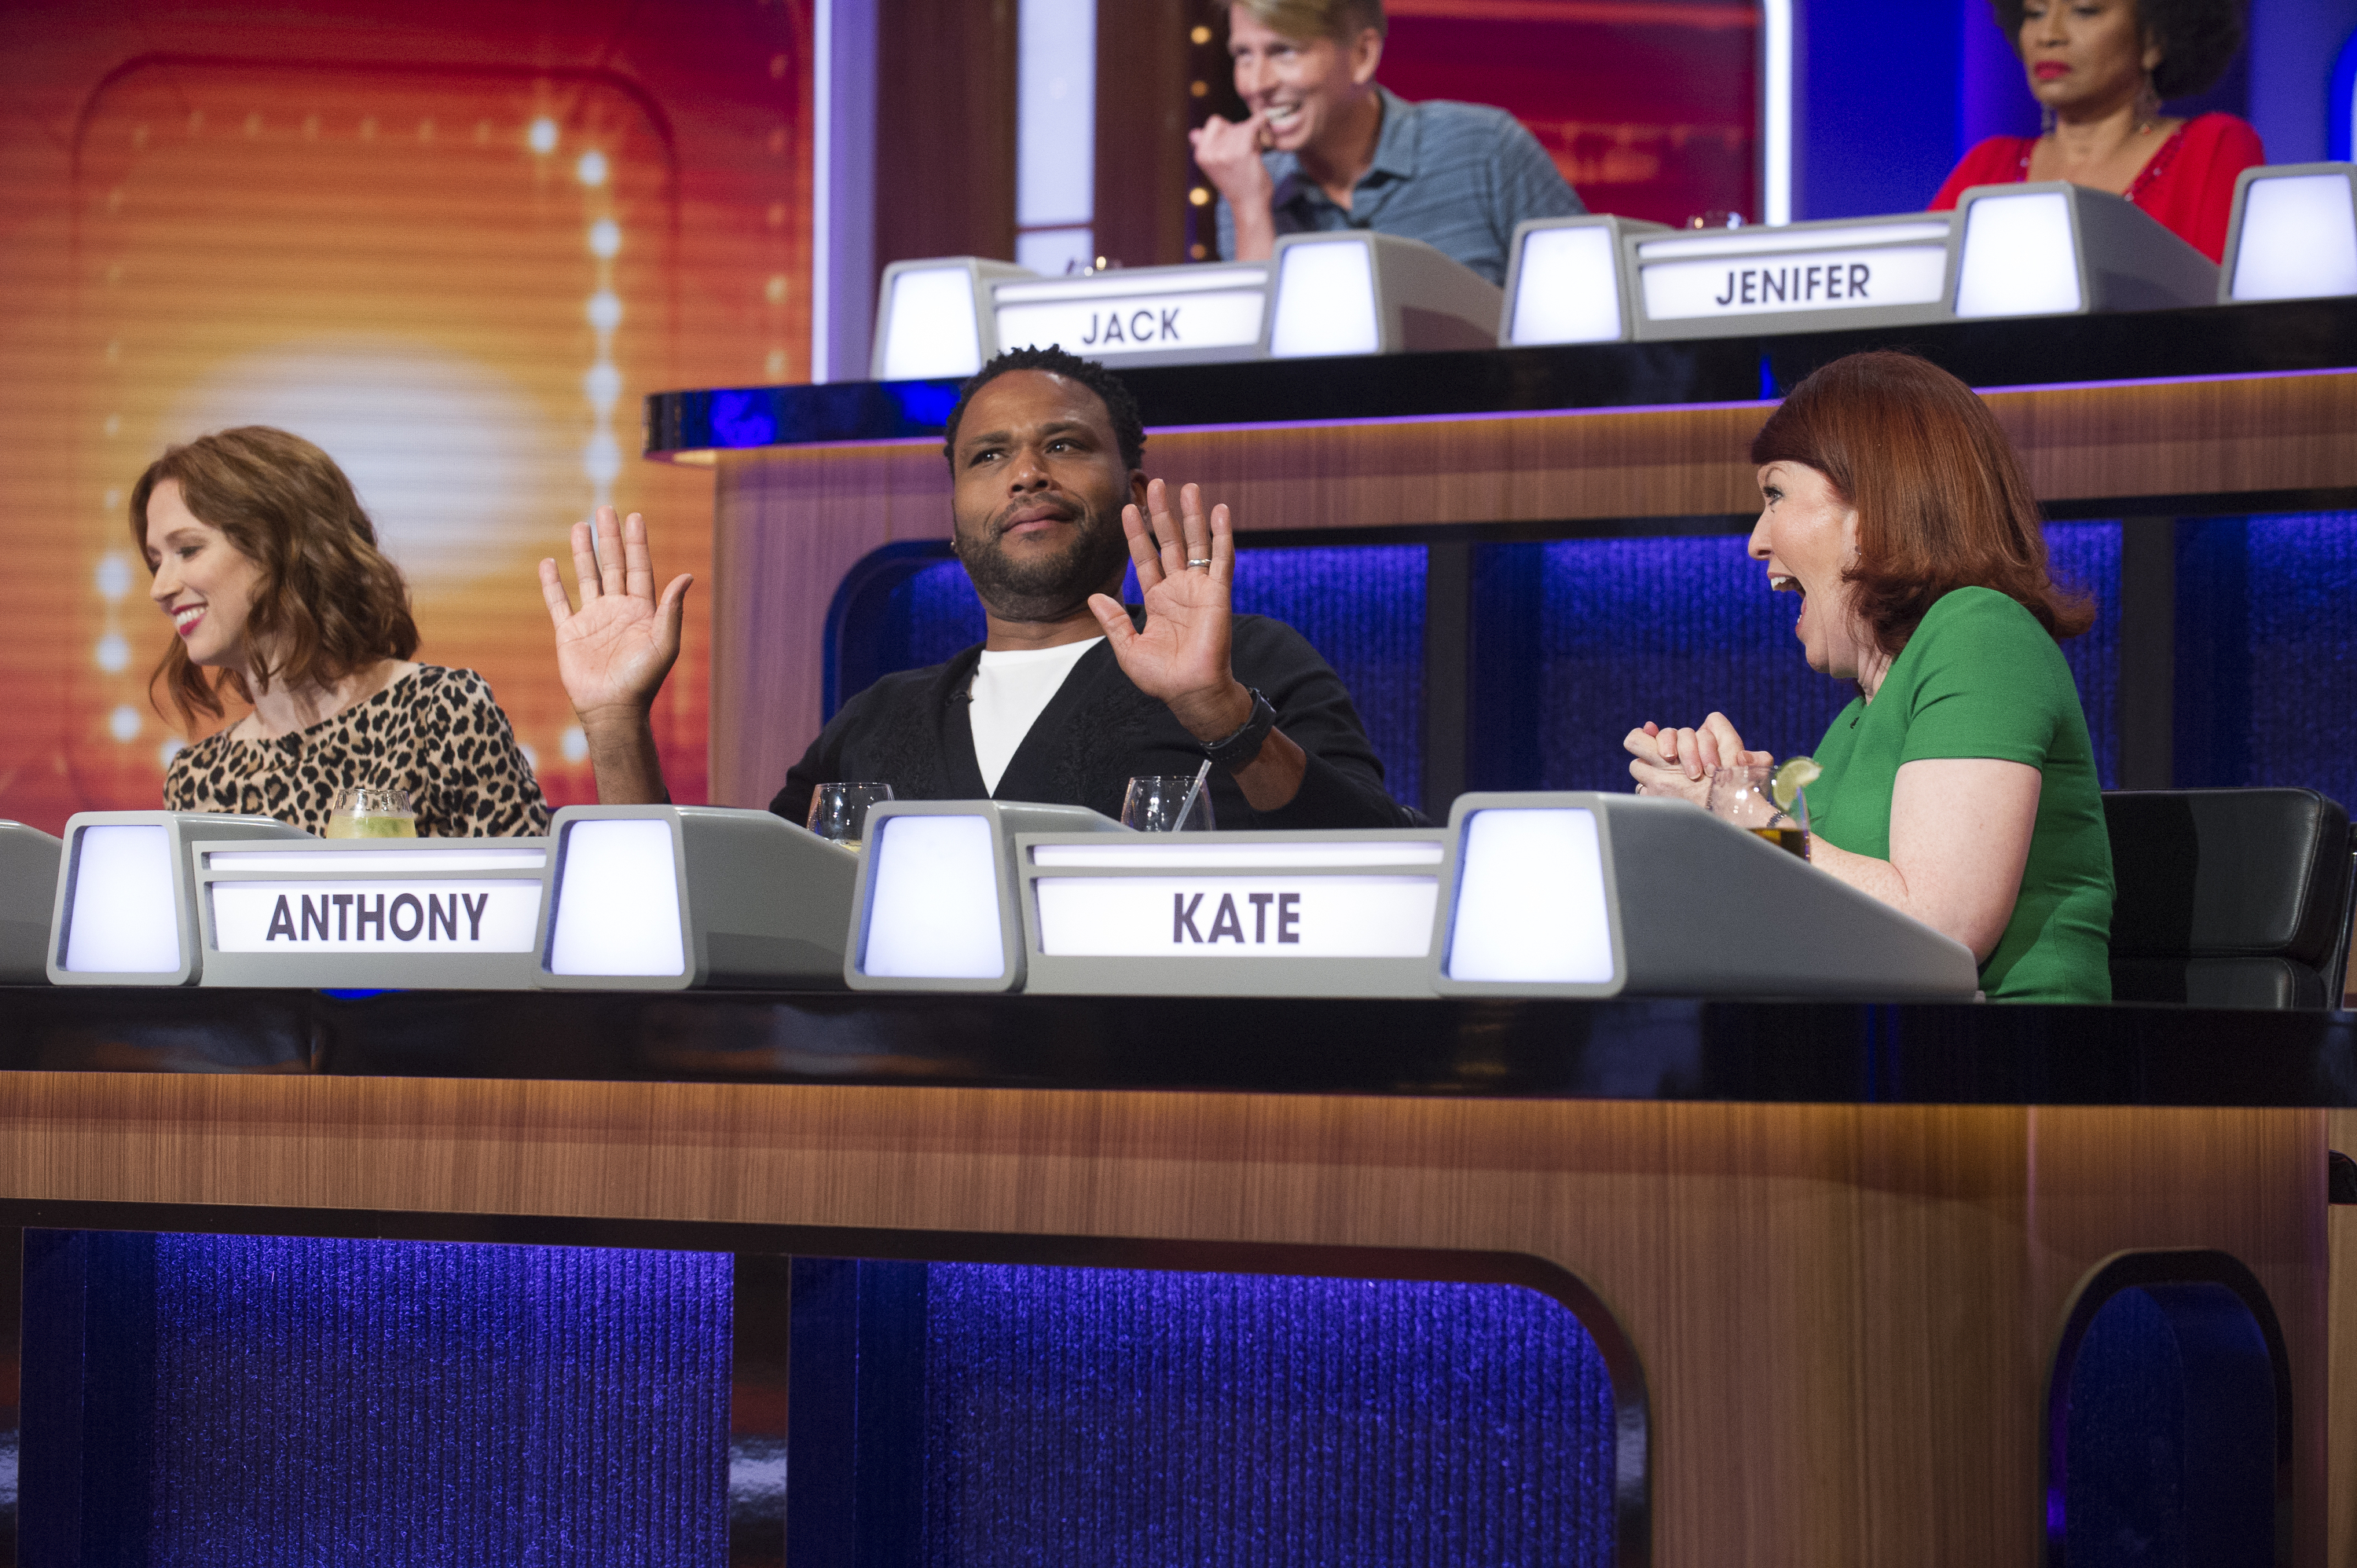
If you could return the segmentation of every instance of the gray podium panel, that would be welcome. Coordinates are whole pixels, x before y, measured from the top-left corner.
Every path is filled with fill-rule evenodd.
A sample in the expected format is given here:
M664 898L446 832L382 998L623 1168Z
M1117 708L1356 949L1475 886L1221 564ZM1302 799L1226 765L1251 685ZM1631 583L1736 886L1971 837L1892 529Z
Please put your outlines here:
M58 887L58 868L62 847L61 840L21 823L0 820L0 984L40 984L47 981L49 936Z
M1269 265L1273 282L1265 351L1272 359L1494 348L1505 298L1503 291L1427 243L1370 231L1320 231L1279 236Z
M853 990L1003 993L1025 988L1027 944L1019 899L1015 843L1017 834L1121 835L1127 840L1146 839L1097 812L1077 806L977 800L970 801L892 801L870 808L842 973Z
M2218 304L2357 295L2357 164L2342 162L2264 166L2244 169L2237 177L2223 264L2219 270Z
M845 945L859 862L858 851L821 839L769 811L695 806L565 807L554 818L551 911L533 980L546 989L626 990L760 987L841 990L845 983Z
M1968 949L1760 838L1683 801L1598 793L1465 794L1452 807L1429 981L1440 994L1844 998L1849 1000L1971 999L1978 993L1977 965Z
M191 845L199 841L230 843L310 840L311 835L269 818L220 814L138 811L78 813L70 819L59 865L46 963L48 979L56 984L174 986L198 983L204 969L204 949L199 929Z
M529 989L545 901L549 843L542 838L322 840L308 838L260 843L196 838L190 844L205 986L504 990Z
M1265 996L1428 997L1427 963L1446 849L1442 829L1353 832L1230 832L1094 836L1018 834L1015 842L1028 966L1022 989L1030 993Z
M2206 256L2124 198L2061 181L1971 187L1961 194L1955 213L1958 250L1953 311L1957 318L2155 310L2214 304L2220 271Z
M1627 340L1632 337L1639 309L1630 269L1622 265L1626 236L1670 234L1665 225L1602 213L1566 218L1527 220L1519 224L1512 238L1497 344L1501 348Z

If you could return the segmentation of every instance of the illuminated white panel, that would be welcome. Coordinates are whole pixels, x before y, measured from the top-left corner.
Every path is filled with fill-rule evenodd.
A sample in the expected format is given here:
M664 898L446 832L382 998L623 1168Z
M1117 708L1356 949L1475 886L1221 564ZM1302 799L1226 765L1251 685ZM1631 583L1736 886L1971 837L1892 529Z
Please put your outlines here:
M2060 190L1977 198L1967 208L1953 313L1961 317L2042 315L2077 311L2083 304L2067 197Z
M1270 353L1276 358L1372 354L1380 350L1381 339L1370 246L1357 240L1295 243L1283 249L1275 291Z
M1492 809L1474 812L1464 823L1457 898L1444 972L1453 980L1533 983L1607 983L1614 970L1598 825L1593 811L1578 808Z
M1438 889L1437 877L1408 875L1236 877L1039 877L1035 881L1041 952L1052 956L1219 958L1426 958Z
M1762 74L1761 91L1762 217L1767 225L1783 225L1792 221L1792 148L1793 0L1763 0L1760 34Z
M548 969L554 974L668 977L684 974L686 964L674 859L676 847L671 822L662 818L574 821L568 827L553 915Z
M1191 291L1011 304L1002 289L995 313L1001 349L1060 344L1067 351L1098 359L1199 348L1249 348L1259 343L1266 296L1264 289L1255 287L1209 292Z
M172 973L183 966L169 834L161 824L91 825L80 829L74 853L68 935L61 967L69 972L100 973Z
M1769 312L1823 311L1940 303L1945 290L1947 251L1943 245L1820 251L1641 264L1640 275L1647 317L1655 321L1755 315Z
M2339 172L2253 179L2247 188L2236 256L2233 258L2231 297L2238 302L2357 295L2357 205L2352 202L2352 183L2347 175Z
M886 348L883 374L885 380L944 379L969 376L980 369L982 359L972 274L963 265L905 270L895 274L886 322Z
M1017 224L1024 229L1090 223L1093 216L1097 0L1020 0L1017 25Z
M997 889L997 847L991 820L979 815L910 815L882 818L866 853L871 856L870 888L859 967L868 976L896 978L995 979L1004 975L1006 963Z
M1532 230L1523 236L1509 340L1517 346L1620 340L1624 329L1619 288L1615 235L1608 225Z
M208 852L205 858L208 868L218 870L265 870L285 874L372 872L392 875L407 872L511 869L538 869L545 864L545 851L539 849L490 850L455 849L300 854L253 850Z
M1092 844L1042 844L1032 847L1032 864L1045 867L1233 869L1254 869L1267 867L1323 868L1439 864L1444 847L1432 842L1289 843L1279 841L1266 843L1100 845Z
M536 932L543 889L538 880L470 881L440 879L405 884L394 880L210 883L213 946L217 951L248 953L529 952Z

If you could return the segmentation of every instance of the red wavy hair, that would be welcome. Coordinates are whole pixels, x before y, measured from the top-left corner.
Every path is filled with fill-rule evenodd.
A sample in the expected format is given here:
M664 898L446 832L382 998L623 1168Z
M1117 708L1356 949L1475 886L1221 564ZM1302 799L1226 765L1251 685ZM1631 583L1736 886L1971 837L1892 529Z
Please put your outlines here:
M1786 460L1823 472L1858 517L1858 561L1844 574L1853 586L1855 613L1885 651L1896 657L1934 602L1955 588L1978 585L2021 603L2057 640L2082 634L2096 618L2092 596L2061 588L2050 579L2040 511L2021 462L1985 403L1953 375L1911 354L1881 350L1851 355L1820 368L1796 386L1755 438L1750 452L1755 466Z
M157 484L176 481L184 504L199 520L221 530L234 547L262 569L262 583L249 614L247 635L258 656L257 679L264 687L327 688L382 659L406 660L420 643L405 582L378 546L375 530L349 479L324 449L296 435L264 425L227 429L168 449L144 472L130 494L128 526L141 559L148 559L146 508ZM185 726L194 728L199 715L221 717L223 689L251 704L254 695L239 671L225 670L209 677L175 636L150 680L151 703L160 683Z

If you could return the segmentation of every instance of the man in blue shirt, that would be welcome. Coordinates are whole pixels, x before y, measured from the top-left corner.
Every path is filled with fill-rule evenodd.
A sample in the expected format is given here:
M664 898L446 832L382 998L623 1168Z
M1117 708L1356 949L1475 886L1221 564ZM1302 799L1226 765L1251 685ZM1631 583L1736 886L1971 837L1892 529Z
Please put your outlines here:
M1228 8L1235 88L1252 113L1235 124L1217 116L1190 134L1197 164L1219 191L1220 251L1224 259L1266 260L1278 234L1358 228L1422 240L1497 285L1503 282L1513 229L1523 220L1580 214L1586 209L1530 133L1500 108L1447 102L1407 102L1373 81L1387 29L1380 0L1238 0Z

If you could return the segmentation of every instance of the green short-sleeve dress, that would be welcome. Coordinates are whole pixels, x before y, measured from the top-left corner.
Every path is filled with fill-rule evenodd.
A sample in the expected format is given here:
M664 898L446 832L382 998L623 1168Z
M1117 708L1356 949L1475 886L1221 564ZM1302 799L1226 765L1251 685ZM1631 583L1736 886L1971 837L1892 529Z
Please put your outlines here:
M2087 727L2072 674L2055 641L2022 605L1994 590L1975 586L1951 591L1933 605L1892 665L1871 703L1855 699L1836 718L1814 755L1825 775L1807 790L1813 832L1854 854L1889 860L1890 811L1897 772L1906 762L1932 758L1995 758L2039 768L2042 781L2029 852L2013 916L1981 972L1984 993L1996 1001L2109 1002L2108 950L2114 888L2109 843Z

